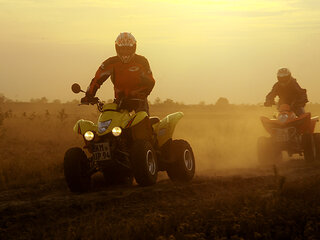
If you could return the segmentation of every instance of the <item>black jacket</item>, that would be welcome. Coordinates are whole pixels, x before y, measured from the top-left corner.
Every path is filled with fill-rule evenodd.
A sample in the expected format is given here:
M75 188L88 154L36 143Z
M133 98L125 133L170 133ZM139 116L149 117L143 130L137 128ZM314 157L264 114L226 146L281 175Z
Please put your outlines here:
M300 86L294 78L291 78L290 82L286 85L284 86L282 85L278 82L274 84L271 91L266 97L266 102L270 103L274 102L274 99L277 95L279 98L279 104L287 104L291 105L292 104L296 106L305 106L305 105L308 101L306 90L306 89L301 88Z

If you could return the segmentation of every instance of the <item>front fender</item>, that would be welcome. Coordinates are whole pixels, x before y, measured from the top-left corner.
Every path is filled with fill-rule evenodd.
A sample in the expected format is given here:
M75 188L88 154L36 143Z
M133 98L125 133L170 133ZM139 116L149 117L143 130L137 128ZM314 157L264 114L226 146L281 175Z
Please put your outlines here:
M148 115L145 111L141 111L137 113L132 122L130 125L130 126L134 126L141 122L143 120L147 117L148 117Z
M92 121L86 120L80 119L82 120L78 120L76 124L74 126L73 131L77 133L83 135L85 132L90 131L97 132L98 128L97 127Z
M181 112L177 112L169 115L162 119L159 123L154 125L153 127L157 135L157 138L159 146L160 147L171 138L172 138L174 130L178 122L183 116L184 114Z

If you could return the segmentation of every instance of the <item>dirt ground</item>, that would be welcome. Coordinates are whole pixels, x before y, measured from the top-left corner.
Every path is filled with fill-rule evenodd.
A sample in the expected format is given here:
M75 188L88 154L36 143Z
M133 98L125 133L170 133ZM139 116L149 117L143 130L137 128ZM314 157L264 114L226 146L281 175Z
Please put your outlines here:
M306 164L301 160L292 160L275 167L243 169L228 169L217 171L212 170L199 173L191 183L185 184L176 184L167 179L164 173L156 185L151 187L125 186L104 187L103 179L98 175L93 180L92 189L89 193L81 194L70 193L63 179L58 179L52 183L8 190L0 192L0 239L7 239L320 239L320 164Z

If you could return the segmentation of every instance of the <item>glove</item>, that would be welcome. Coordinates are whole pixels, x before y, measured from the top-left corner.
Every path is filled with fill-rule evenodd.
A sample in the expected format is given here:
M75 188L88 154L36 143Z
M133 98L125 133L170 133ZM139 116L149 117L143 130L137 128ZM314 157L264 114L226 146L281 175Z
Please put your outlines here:
M81 98L81 104L85 104L89 105L90 101L91 98L88 96L84 96L86 97Z
M87 105L92 104L92 105L98 102L98 98L96 97L86 96L82 98L81 99L81 104L85 104Z

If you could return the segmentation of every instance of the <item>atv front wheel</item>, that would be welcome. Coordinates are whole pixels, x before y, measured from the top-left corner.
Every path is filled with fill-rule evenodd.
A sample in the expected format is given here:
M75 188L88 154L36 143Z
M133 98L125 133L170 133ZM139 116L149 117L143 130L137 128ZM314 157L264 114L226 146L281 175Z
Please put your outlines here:
M178 181L185 182L190 181L193 177L195 173L195 161L193 152L191 147L187 141L181 140L173 140L171 144L171 150L170 154L173 159L173 163L170 164L167 168L167 173L169 177L172 181Z
M76 147L70 149L65 153L64 160L64 174L67 184L69 188L72 192L85 192L89 190L90 188L91 181L91 177L89 174L89 163L88 159L86 155L81 148Z
M158 172L158 166L156 153L152 145L149 141L143 140L137 140L133 145L131 151L131 160L133 172L137 183L142 186L147 186L155 184L157 180Z

